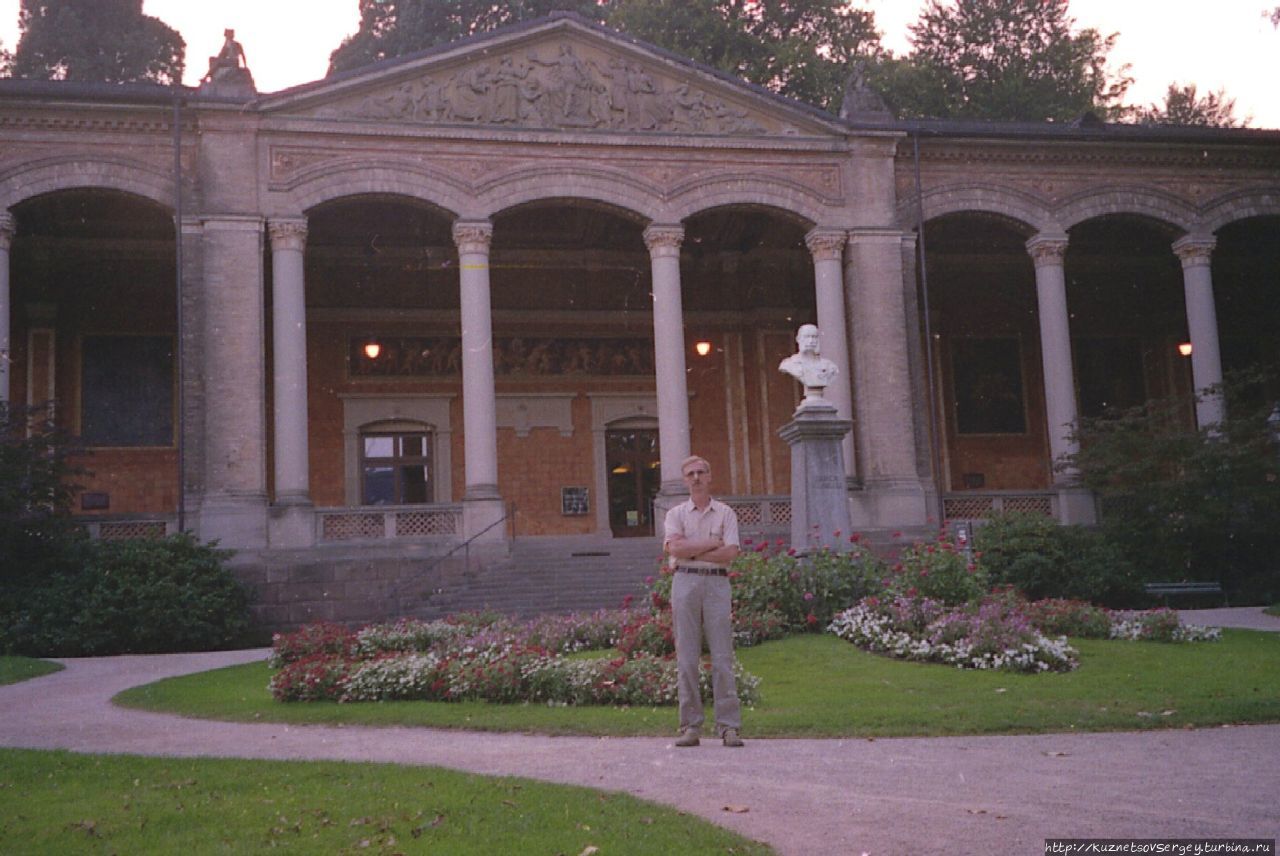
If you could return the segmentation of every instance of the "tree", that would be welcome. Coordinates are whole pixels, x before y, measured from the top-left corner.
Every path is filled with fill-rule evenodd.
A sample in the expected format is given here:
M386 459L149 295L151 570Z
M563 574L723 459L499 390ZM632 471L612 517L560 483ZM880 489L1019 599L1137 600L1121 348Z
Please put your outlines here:
M1221 127L1246 127L1251 120L1248 116L1242 120L1234 117L1235 100L1226 96L1224 89L1209 93L1202 97L1198 96L1196 84L1180 86L1173 82L1168 87L1163 105L1152 104L1144 108L1136 108L1135 119L1142 124L1164 124Z
M881 50L873 14L837 0L618 0L607 19L610 26L705 64L710 65L782 94L834 111L840 106L840 97L850 64L860 57L877 57Z
M445 4L435 0L360 0L361 22L357 32L345 40L331 56L330 73L351 69L371 62L423 50L434 45L567 8L590 20L602 23L659 46L792 97L835 109L838 103L847 64L856 56L875 56L881 51L872 13L851 8L841 0L587 0L526 0L505 4L466 0Z
M142 14L142 0L22 0L19 16L20 39L13 55L13 73L15 77L102 82L147 82L170 84L180 82L184 66L185 42L179 33L158 19Z
M906 58L889 58L874 76L887 102L903 115L1035 121L1070 121L1090 110L1105 118L1120 115L1119 101L1132 82L1123 69L1115 77L1106 71L1106 59L1117 35L1104 36L1094 29L1074 30L1075 21L1068 14L1068 0L958 0L944 4L943 0L930 0L917 22L910 27L913 50Z
M454 0L448 3L437 0L359 0L360 24L356 33L348 37L331 53L328 74L349 70L377 61L412 53L502 26L545 15L556 10L573 10L589 19L603 22L603 6L594 0L514 0L504 3L493 3L486 0Z

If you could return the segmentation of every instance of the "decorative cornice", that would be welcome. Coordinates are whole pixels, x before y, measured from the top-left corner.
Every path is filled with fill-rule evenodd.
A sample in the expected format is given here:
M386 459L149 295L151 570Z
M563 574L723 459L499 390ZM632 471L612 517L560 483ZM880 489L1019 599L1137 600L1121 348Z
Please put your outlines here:
M820 261L840 261L847 238L846 232L842 230L836 230L816 228L805 234L805 242L815 262Z
M307 220L298 218L273 218L268 221L268 231L273 251L287 250L304 251L307 234Z
M1172 250L1179 258L1184 269L1199 266L1208 266L1211 262L1212 253L1216 246L1216 240L1213 236L1188 234L1173 243Z
M643 231L643 239L653 258L668 256L678 256L684 236L684 229L682 225L676 224L651 224Z
M1036 267L1047 266L1062 266L1069 241L1065 234L1057 234L1043 233L1035 236L1026 242L1025 246L1031 256Z
M460 254L488 254L492 240L493 226L491 222L486 221L454 221L452 228L452 236Z
M0 211L0 250L9 251L16 228L16 221L13 215L7 211Z
M1087 141L1038 141L1013 145L995 140L944 140L938 148L922 148L921 161L925 163L1013 163L1068 165L1094 165L1103 163L1146 166L1249 167L1275 168L1280 160L1272 150L1260 148L1254 150L1220 149L1198 145L1169 145L1155 146L1144 144ZM911 149L907 148L898 155L899 164L911 165Z

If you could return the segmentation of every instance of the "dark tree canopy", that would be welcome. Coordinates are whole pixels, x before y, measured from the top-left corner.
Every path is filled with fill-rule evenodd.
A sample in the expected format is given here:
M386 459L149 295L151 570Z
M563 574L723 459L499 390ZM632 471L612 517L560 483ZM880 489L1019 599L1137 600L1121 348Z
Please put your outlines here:
M1065 0L931 0L911 29L912 52L904 59L890 59L878 70L877 81L891 107L904 116L1038 121L1042 120L1071 121L1089 110L1107 118L1119 114L1119 103L1131 81L1123 72L1113 77L1104 67L1117 35L1103 36L1094 29L1076 30Z
M345 71L385 59L412 53L440 44L560 10L575 11L589 19L604 22L604 7L593 0L513 0L496 4L489 0L359 0L360 24L356 33L346 38L330 57L329 74Z
M15 77L100 82L150 82L168 84L179 82L184 68L185 42L179 33L156 18L142 14L142 0L22 0L19 15L20 39L13 55L12 72Z
M1180 85L1172 83L1168 86L1163 105L1153 104L1135 111L1135 119L1142 124L1164 124L1217 127L1242 127L1249 124L1250 118L1239 119L1235 115L1235 99L1227 97L1223 88L1199 97L1195 84Z
M567 10L776 91L815 104L837 108L847 61L856 55L877 55L880 47L872 13L851 8L842 0L584 0L520 0L502 5L479 0L360 0L360 28L331 54L330 73L347 70L558 10Z

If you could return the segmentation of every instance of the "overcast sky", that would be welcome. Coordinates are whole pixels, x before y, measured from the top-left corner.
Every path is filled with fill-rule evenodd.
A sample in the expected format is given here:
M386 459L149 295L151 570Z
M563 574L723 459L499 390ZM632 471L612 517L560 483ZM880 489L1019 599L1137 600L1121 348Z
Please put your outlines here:
M1252 127L1280 127L1280 34L1263 14L1280 0L1071 0L1070 11L1080 27L1094 27L1105 34L1120 33L1111 58L1114 67L1127 63L1136 82L1129 92L1128 103L1145 104L1161 102L1169 82L1196 83L1202 93L1224 88L1236 101L1237 117L1253 116ZM358 0L144 0L144 11L179 30L187 42L187 83L195 84L207 69L207 58L219 50L224 28L235 28L260 91L274 91L323 77L330 52L358 26ZM907 48L907 25L916 19L924 0L852 0L874 12L886 46L902 54ZM0 40L11 51L16 44L18 0L0 0Z

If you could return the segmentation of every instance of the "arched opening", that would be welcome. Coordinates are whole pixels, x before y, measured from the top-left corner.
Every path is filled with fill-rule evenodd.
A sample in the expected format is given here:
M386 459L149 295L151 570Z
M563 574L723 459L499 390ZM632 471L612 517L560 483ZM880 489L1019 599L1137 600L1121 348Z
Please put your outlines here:
M1034 266L1025 246L1034 231L1024 224L987 213L957 213L933 219L924 226L934 367L936 406L944 491L1037 490L1050 485Z
M462 474L451 470L450 461L461 460L461 432L451 433L448 425L461 423L459 396L461 361L457 343L459 290L456 252L448 213L419 200L403 196L365 195L331 200L309 211L305 255L310 493L317 506L443 502L462 493ZM368 450L359 425L394 424L428 412L435 430L428 432L399 432L405 437L372 439ZM415 466L418 477L404 475ZM413 461L397 460L412 452ZM371 485L367 468L376 471ZM271 280L269 250L267 283Z
M78 511L101 515L171 514L178 505L177 436L179 422L176 369L177 337L174 227L171 213L147 199L115 190L87 188L54 191L13 205L16 229L11 251L11 399L16 405L51 406L58 424L76 436L89 453L82 463L90 472L77 480L84 487L77 500Z
M795 330L802 323L816 323L814 264L804 238L813 225L788 211L755 206L725 206L702 211L686 219L681 259L692 449L710 460L718 493L729 495L766 495L788 491L790 480L789 451L776 431L791 419L799 400L799 385L777 370L780 361L795 350ZM706 342L704 355L696 346Z
M1099 416L1106 412L1137 406L1148 400L1191 391L1191 361L1178 350L1188 339L1182 269L1171 247L1180 234L1172 225L1140 216L1119 214L1090 219L1072 228L1066 258L1067 293L1071 322L1072 347L1079 413L1083 417Z
M1270 369L1273 375L1271 386L1258 392L1272 401L1280 400L1280 385L1275 378L1275 373L1280 373L1280 216L1263 216L1234 222L1219 230L1212 258L1212 272L1224 374L1255 369Z

